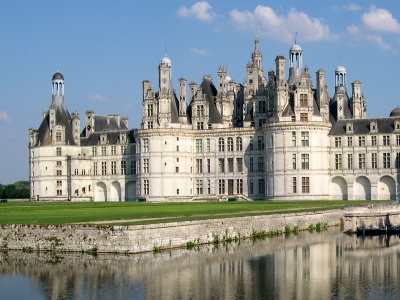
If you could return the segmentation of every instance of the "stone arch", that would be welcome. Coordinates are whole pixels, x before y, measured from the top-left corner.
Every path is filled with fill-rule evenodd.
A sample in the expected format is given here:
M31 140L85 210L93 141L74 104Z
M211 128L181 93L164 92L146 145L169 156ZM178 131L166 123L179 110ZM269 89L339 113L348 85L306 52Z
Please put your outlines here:
M361 176L356 178L354 186L354 199L357 200L371 200L371 185L370 181L367 177L363 176Z
M96 184L95 191L95 196L94 200L97 201L107 201L107 188L105 184L106 183L101 182L97 182Z
M346 180L342 177L338 176L333 178L330 184L330 196L331 200L347 200L348 198L348 189Z
M110 187L110 197L109 201L117 201L115 202L121 201L121 187L119 182L117 181L113 181Z
M395 181L392 177L388 176L384 176L382 177L381 177L378 183L378 199L381 200L395 200L396 198L396 185Z
M136 182L134 181L130 181L125 184L125 201L133 200L136 199Z

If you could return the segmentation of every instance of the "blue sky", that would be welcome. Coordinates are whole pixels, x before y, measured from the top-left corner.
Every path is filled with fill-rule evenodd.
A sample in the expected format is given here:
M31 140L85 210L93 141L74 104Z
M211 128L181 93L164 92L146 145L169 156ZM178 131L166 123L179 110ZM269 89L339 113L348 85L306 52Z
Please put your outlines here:
M166 52L172 62L172 71L175 88L180 76L200 84L203 75L210 74L215 78L218 67L222 65L227 67L229 75L237 82L242 83L245 77L245 65L251 58L255 35L259 36L264 72L274 67L274 61L277 55L288 56L288 50L293 43L297 32L297 41L303 50L303 66L308 66L312 75L320 68L325 70L329 93L332 98L334 90L334 69L341 64L347 68L347 85L356 80L360 80L367 104L367 117L387 117L392 109L400 105L399 84L400 59L400 7L397 1L250 1L171 1L25 1L3 0L0 4L0 134L2 143L0 149L0 183L7 184L19 180L28 180L28 128L39 128L42 111L47 110L51 102L51 77L59 69L65 79L65 103L70 112L77 111L83 121L85 111L91 109L100 114L118 114L128 117L131 129L139 127L141 120L142 80L151 80L153 89L157 89L157 70L158 64Z

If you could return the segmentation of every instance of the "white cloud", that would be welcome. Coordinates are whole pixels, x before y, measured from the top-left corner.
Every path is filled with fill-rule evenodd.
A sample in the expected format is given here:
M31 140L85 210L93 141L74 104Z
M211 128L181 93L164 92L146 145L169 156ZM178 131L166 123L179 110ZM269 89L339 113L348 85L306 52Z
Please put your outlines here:
M100 94L93 94L95 95L91 95L87 98L89 98L89 100L97 102L108 102L109 100L108 98Z
M361 30L361 28L355 25L352 25L348 27L347 28L348 33L354 36L358 36L360 34Z
M311 41L337 39L337 36L331 34L328 26L324 24L323 20L312 18L307 14L303 12L298 12L296 9L292 8L287 15L278 15L271 7L260 5L258 5L253 12L247 10L243 11L234 10L230 12L230 18L233 24L239 28L252 30L270 37L274 39L287 41L290 40L294 40L295 31L299 33L299 36L302 41Z
M208 51L206 50L199 49L195 48L191 48L193 49L190 49L190 52L197 55L207 55L208 53Z
M194 4L189 8L188 8L184 6L180 8L179 8L177 12L178 16L186 18L194 17L199 20L208 22L212 20L215 16L216 15L214 11L212 10L212 6L206 1L201 1Z
M344 9L345 11L349 11L351 12L360 10L361 8L360 6L354 3L350 3L346 5L345 4Z
M395 33L400 33L400 25L399 23L388 10L384 9L379 9L372 5L368 13L363 14L362 19L364 25L373 30L376 31Z
M366 37L367 41L371 43L376 45L383 50L387 51L391 51L393 50L391 46L385 42L381 36L375 35L367 35Z
M11 121L11 120L7 112L5 111L0 111L0 120L5 122L10 123Z

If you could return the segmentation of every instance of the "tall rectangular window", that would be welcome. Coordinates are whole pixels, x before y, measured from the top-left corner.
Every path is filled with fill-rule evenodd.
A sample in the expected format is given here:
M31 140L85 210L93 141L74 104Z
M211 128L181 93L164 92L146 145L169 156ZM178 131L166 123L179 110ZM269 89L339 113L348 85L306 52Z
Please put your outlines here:
M197 122L197 129L199 130L203 130L204 128L204 122Z
M297 193L297 179L298 178L294 177L292 179L292 191L293 193Z
M97 147L92 147L92 156L97 156Z
M249 144L249 151L253 151L254 150L253 141L253 137L250 137Z
M242 194L243 192L243 179L237 179L236 182L236 188L237 190L236 189L237 194Z
M148 195L149 193L149 186L150 188L149 184L149 180L144 180L143 184L144 190L145 191L143 191L145 195Z
M258 157L258 172L264 172L264 157Z
M152 117L154 113L153 106L153 104L148 104L147 109L148 107L147 111L147 115L148 117Z
M242 151L242 146L243 148L242 143L242 139L241 137L237 137L236 140L236 151Z
M358 138L359 142L359 146L365 146L365 136L359 136L359 140Z
M102 156L106 156L106 146L102 146L101 149L101 154Z
M390 153L383 153L383 168L385 169L389 169L391 168L390 159Z
M219 170L220 174L222 172L224 172L224 158L219 158L218 161L219 166Z
M400 152L396 153L395 166L397 169L400 169L400 153L398 153Z
M338 170L342 169L342 154L335 154L335 169Z
M309 146L309 132L306 132L302 131L301 134L301 146Z
M211 194L211 181L209 180L207 180L207 193L210 194Z
M291 143L292 141L292 146L296 146L297 144L297 136L296 131L293 131L292 134Z
M250 157L249 166L249 172L253 172L254 170L254 165L253 167L254 164L253 159L254 161L253 157Z
M300 107L306 107L308 106L307 99L307 94L300 94Z
M211 171L211 160L209 159L207 159L207 173L210 173Z
M359 169L365 169L365 153L362 153L358 155L359 157Z
M62 132L56 132L56 142L61 142L61 135L62 137L61 133Z
M341 137L335 137L335 147L342 147L342 141Z
M112 175L116 175L116 161L112 161L111 164L111 173Z
M126 146L125 145L121 145L120 147L120 151L121 155L127 154L125 153L126 151ZM132 155L136 153L134 151L133 153L131 152ZM136 145L131 145L131 147L134 146Z
M237 172L242 172L243 170L243 159L241 158L236 158L236 168Z
M310 182L309 177L302 177L302 193L310 193Z
M353 154L348 154L347 157L347 165L348 169L353 169Z
M111 147L111 155L116 155L116 147L117 146L113 145Z
M233 158L229 158L227 159L228 167L228 172L234 172L234 169Z
M400 144L400 135L396 135L396 145L399 146Z
M204 115L204 106L202 105L198 105L197 108L197 117L203 117Z
M56 150L56 154L57 156L61 156L62 154L61 147L57 147Z
M137 170L136 165L136 161L134 160L132 161L130 161L130 174L134 174L138 173L135 171Z
M265 113L266 111L266 102L264 101L259 101L259 113Z
M123 160L121 162L121 174L124 175L126 174L126 162L127 161Z
M219 187L219 194L225 194L225 180L221 179L218 181Z
M223 152L225 151L225 147L224 140L221 136L218 140L218 146L219 152Z
M347 143L349 147L352 147L353 145L353 137L347 137Z
M377 153L371 153L371 168L373 169L377 169Z
M297 155L296 154L292 154L292 161L293 169L296 169L297 167Z
M196 180L196 193L199 195L203 194L203 181L201 180Z
M143 151L144 153L149 152L149 141L146 137L144 140L143 138Z
M254 181L255 180L251 179L249 181L249 194L254 194Z
M107 167L106 162L102 162L102 175L106 175L107 173Z
M143 172L145 173L149 173L149 160L148 158L144 158L143 161Z
M301 154L301 165L302 169L309 169L309 154Z
M372 146L376 146L377 144L377 136L371 136L371 144Z
M265 194L265 179L259 179L258 182L258 194Z
M203 172L203 168L202 159L196 159L196 173L201 173Z
M98 174L98 166L97 162L94 162L93 165L93 175L97 176Z
M264 148L264 137L262 136L258 136L258 150L263 150Z
M383 145L385 146L389 146L390 144L390 136L388 135L384 135L383 138Z
M234 147L233 146L233 139L232 137L228 137L227 142L227 150L229 151L233 151Z
M207 145L207 152L211 152L210 140L208 137L206 141Z
M202 141L202 139L196 139L196 152L199 153L203 152Z

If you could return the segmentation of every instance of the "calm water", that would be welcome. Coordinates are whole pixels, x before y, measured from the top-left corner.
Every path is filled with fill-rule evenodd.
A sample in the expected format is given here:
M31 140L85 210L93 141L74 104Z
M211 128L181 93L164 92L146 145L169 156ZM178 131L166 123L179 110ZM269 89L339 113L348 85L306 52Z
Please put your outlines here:
M0 254L0 299L192 299L400 299L400 241L398 237L377 237L364 239L345 235L336 229L320 233L304 232L288 238L283 237L254 242L243 240L240 244L210 245L194 250L177 250L128 256L104 255L93 256L76 254L64 254L57 256L46 254L11 252Z

